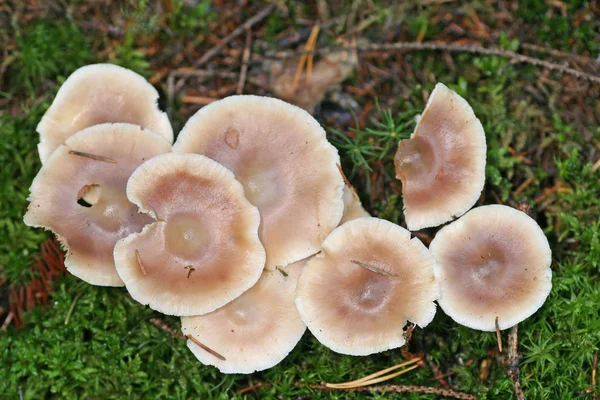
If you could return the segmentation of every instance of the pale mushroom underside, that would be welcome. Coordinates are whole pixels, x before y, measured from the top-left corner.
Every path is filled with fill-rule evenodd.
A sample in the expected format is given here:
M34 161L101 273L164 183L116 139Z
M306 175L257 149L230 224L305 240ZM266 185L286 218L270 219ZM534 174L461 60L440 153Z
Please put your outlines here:
M436 261L436 277L440 284L441 294L438 302L443 310L457 322L470 328L487 331L494 331L496 318L500 329L506 329L527 318L542 306L551 289L551 251L546 237L536 222L524 213L506 206L493 205L476 208L456 221L441 229L431 243L430 249Z
M485 183L486 140L483 128L467 101L439 82L431 94L423 113L411 138L400 142L395 158L396 176L402 180L405 218L409 230L417 230L442 224L462 215L474 205L479 197Z
M134 169L147 159L171 151L171 144L159 135L134 125L117 123L97 125L86 129L72 136L51 155L34 180L30 189L30 204L24 219L26 225L45 228L54 232L67 250L66 267L74 275L92 284L107 286L123 286L122 282L115 269L113 258L113 249L116 242L131 233L140 231L152 219L145 215L138 214L136 206L128 201L125 192L127 180Z
M337 150L326 140L325 133L316 120L302 109L277 99L254 96L233 96L204 107L187 122L174 146L174 152L196 153L203 154L221 163L231 170L244 186L246 197L259 209L261 216L260 238L265 247L268 267L283 266L305 258L317 252L322 241L337 225L342 217L343 207L342 196L343 180L336 166L339 162Z
M140 211L152 215L157 221L145 227L141 233L131 235L117 243L114 253L117 270L132 297L139 302L165 314L182 316L197 315L211 312L239 296L258 281L265 264L265 253L258 237L260 218L258 211L244 196L243 187L226 168L214 161L198 154L176 154L172 153L157 157L141 165L132 175L127 186L127 197L140 207Z
M433 270L434 261L430 253L418 239L411 239L408 231L388 221L372 218L360 218L341 225L323 242L322 251L308 262L299 283L296 299L296 303L303 320L316 338L324 345L339 353L354 355L366 355L402 346L405 341L403 335L407 320L423 327L432 322L436 307L434 301L439 293Z
M66 139L82 129L98 124L112 122L132 123L153 131L172 143L173 139L173 131L166 114L158 109L157 103L159 95L155 88L141 76L130 70L111 64L95 64L82 67L71 74L59 90L52 104L42 118L36 129L40 136L40 142L38 146L41 162L45 163L52 152L67 140Z
M187 345L194 354L203 364L216 366L222 373L250 373L273 367L284 359L300 340L306 328L299 315L294 302L294 298L298 279L306 261L300 261L282 269L266 270L256 285L230 303L209 314L182 318L182 330L185 335L191 335L194 339L217 353L219 357L196 344L192 340L188 340Z

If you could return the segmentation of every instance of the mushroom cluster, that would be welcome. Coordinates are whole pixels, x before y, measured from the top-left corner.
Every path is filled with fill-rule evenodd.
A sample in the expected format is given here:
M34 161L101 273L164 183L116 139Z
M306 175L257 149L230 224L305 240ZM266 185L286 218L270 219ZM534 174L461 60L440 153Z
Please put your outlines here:
M425 328L435 317L436 301L457 322L478 329L507 328L534 313L542 305L551 287L550 249L541 229L524 213L502 206L481 206L440 230L429 249L402 226L370 216L343 175L337 150L328 141L324 130L308 112L278 99L248 95L232 96L203 107L186 124L175 141L167 116L157 108L158 93L144 78L124 68L102 63L81 68L68 77L37 128L40 135L39 153L43 164L30 189L30 204L24 220L27 225L52 230L67 252L66 267L72 274L93 285L124 286L134 300L164 314L180 316L188 347L202 363L215 366L223 373L249 373L270 368L285 358L308 328L323 345L343 354L365 355L402 346L408 321ZM397 175L402 180L407 227L412 230L439 225L469 211L483 189L486 147L484 130L466 101L440 83L435 89L411 138L400 143L395 160Z

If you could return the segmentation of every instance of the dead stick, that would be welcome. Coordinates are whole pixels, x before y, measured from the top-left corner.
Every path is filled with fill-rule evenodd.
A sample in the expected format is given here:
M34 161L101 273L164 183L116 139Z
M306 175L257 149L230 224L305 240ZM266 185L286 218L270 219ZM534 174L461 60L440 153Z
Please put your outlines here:
M87 158L97 161L105 162L110 163L117 163L117 161L108 157L82 152L74 150L69 150L69 154Z
M251 29L253 25L254 25L261 21L269 15L273 9L273 6L268 6L259 13L249 19L224 38L220 42L201 57L196 64L196 66L200 66L204 64L221 51L224 45L228 43L235 38L245 31Z
M399 275L391 273L378 268L356 260L350 260L350 262L368 270L379 274L385 276L393 277L397 277Z
M250 57L252 37L252 33L251 29L248 29L246 35L246 40L245 47L243 53L242 60L242 64L240 72L240 76L238 86L236 92L238 95L242 94L245 84L248 67Z
M195 338L190 334L186 335L189 340L207 352L219 359L226 362L226 358L214 350L205 345Z
M598 396L597 395L597 384L596 379L597 371L598 351L595 351L593 358L592 372L592 376L591 381L593 387L592 389L594 394L593 395L594 400L597 400Z
M513 51L489 48L477 45L463 45L433 42L425 42L421 43L413 42L396 42L398 43L380 44L373 44L357 46L337 46L322 48L310 51L288 51L278 52L272 55L281 58L292 58L300 54L325 54L340 51L374 52L395 51L436 51L463 52L476 54L497 56L510 59L517 63L525 63L546 68L550 70L556 71L567 74L596 83L600 84L600 77L587 73L562 65L517 53Z
M507 371L509 376L513 382L515 395L518 400L525 400L525 396L522 389L520 381L519 359L518 350L518 324L511 328L508 337L508 360Z
M440 396L458 398L456 399L475 400L477 398L473 395L448 389L421 386L405 385L384 385L363 387L342 389L338 389L330 388L324 385L308 385L311 389L324 390L343 390L355 392L368 392L391 393L421 393L432 394Z
M502 343L502 339L501 332L499 326L499 319L500 318L496 317L495 322L495 326L498 344L498 348L500 353L502 353L503 349Z

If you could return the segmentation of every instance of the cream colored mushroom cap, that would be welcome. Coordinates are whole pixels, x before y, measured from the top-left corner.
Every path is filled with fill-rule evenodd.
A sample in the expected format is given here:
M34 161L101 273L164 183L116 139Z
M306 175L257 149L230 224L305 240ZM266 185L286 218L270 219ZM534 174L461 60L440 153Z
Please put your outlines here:
M52 104L42 118L36 129L40 136L38 149L42 163L46 162L51 153L63 143L66 139L82 129L98 124L110 122L121 122L135 124L161 135L171 143L173 142L173 131L166 114L158 109L157 103L159 95L155 88L141 76L131 70L111 64L95 64L82 67L72 73L60 88Z
M113 258L113 249L116 242L131 233L140 231L152 219L145 215L138 214L136 206L127 200L125 189L129 176L143 161L171 150L171 144L159 135L135 125L120 123L107 123L85 129L72 136L52 154L35 178L30 188L29 207L23 221L29 226L45 228L54 232L67 250L66 267L74 275L91 284L105 286L124 286L116 271ZM93 193L93 205L88 208L77 203L86 191ZM70 154L74 151L106 157L111 161L100 161L85 156Z
M500 329L507 329L532 315L543 305L552 287L551 252L547 239L538 224L523 212L506 206L490 205L473 209L457 220L441 229L430 244L430 249L436 261L435 273L440 285L441 293L438 304L455 321L470 328L486 331L494 331L497 316Z
M199 315L213 311L236 298L255 284L260 276L265 264L265 251L258 237L260 218L258 211L244 196L243 188L230 171L215 161L197 154L177 154L171 153L156 157L146 162L133 172L127 184L127 197L140 207L140 211L151 215L158 221L145 227L141 233L137 233L119 241L115 247L114 254L117 270L131 296L137 301L165 314L182 316Z
M343 191L343 197L344 209L342 218L339 224L340 225L352 220L364 217L370 217L370 215L363 207L358 197L352 188L346 185L345 184Z
M434 260L425 246L416 238L411 239L409 231L388 221L375 218L360 218L341 225L330 234L323 243L321 252L309 261L299 281L296 298L296 304L303 320L311 332L322 344L339 353L354 355L366 355L399 347L406 343L403 336L405 324L410 321L422 327L428 325L435 315L436 307L434 302L438 295L438 287L434 277Z
M245 196L260 210L262 222L260 230L260 237L267 253L267 267L283 266L303 259L317 252L322 241L338 224L342 216L343 208L342 193L344 182L337 168L339 157L337 151L326 139L325 132L312 116L300 108L273 98L254 96L232 96L205 106L188 121L179 135L174 147L174 152L203 154L221 163L232 171L245 188Z
M294 302L297 282L306 261L300 261L283 269L265 270L257 284L232 302L213 312L205 315L182 318L182 330L185 335L192 335L194 339L221 355L225 360L219 358L203 349L188 339L187 346L203 364L216 366L222 373L250 373L271 368L283 360L293 349L301 338L306 328L299 315Z
M409 230L418 230L424 228L437 226L463 214L475 204L485 184L486 144L485 131L467 101L439 82L433 91L410 139L400 141L395 158L395 163L397 178L402 180L405 218Z

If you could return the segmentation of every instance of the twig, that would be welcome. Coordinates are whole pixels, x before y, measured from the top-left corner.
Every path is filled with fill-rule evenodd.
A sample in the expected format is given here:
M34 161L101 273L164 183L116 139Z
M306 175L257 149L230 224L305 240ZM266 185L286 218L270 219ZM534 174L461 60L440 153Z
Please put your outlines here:
M513 193L513 197L517 197L518 196L533 182L535 177L533 176L532 176L528 178L522 183L521 183Z
M518 324L511 328L508 337L508 356L506 368L509 376L513 382L515 395L517 400L525 400L525 396L522 389L520 381L519 359L518 348Z
M189 340L207 352L219 359L226 362L226 358L214 350L205 345L195 338L190 334L186 335Z
M450 397L467 400L476 400L476 396L450 389L446 389L422 386L404 385L384 385L364 387L340 389L330 388L324 385L308 385L311 389L322 390L343 390L355 392L368 392L391 393L419 393L432 394L445 397Z
M396 42L398 43L380 44L373 44L354 46L336 46L321 48L317 50L307 51L285 51L277 52L273 55L279 58L291 58L301 54L323 54L341 51L372 52L399 51L441 51L470 53L496 56L511 59L513 63L525 63L546 68L550 70L567 74L596 83L600 84L600 77L565 66L507 50L488 48L477 45L464 45L447 43L431 42L425 42L421 43L413 42Z
M236 395L238 395L263 387L268 387L272 385L271 383L259 382L259 383L243 388L237 391L236 390Z
M592 373L591 381L592 385L593 395L594 400L598 400L597 391L597 383L596 378L597 372L598 352L599 351L595 350L593 358Z
M238 95L242 94L245 84L248 67L250 57L252 37L252 31L248 28L246 35L246 40L245 47L243 53L242 60L242 64L240 72L240 76L238 86L236 92Z
M145 277L147 274L146 270L141 259L141 257L139 252L136 248L135 251L135 253L136 261L142 272Z
M398 275L386 271L369 265L359 261L355 260L350 260L350 262L368 270L379 274L384 276L393 277L397 277Z
M594 172L599 169L600 169L600 158L593 164L592 168L592 172L593 170Z
M178 339L185 340L186 338L183 334L177 331L169 326L163 321L157 318L153 318L149 321L158 328L170 334L173 338Z
M292 93L296 92L299 82L301 76L308 56L315 56L312 52L315 48L315 44L317 39L320 27L317 23L313 28L304 48L304 50L311 53L302 54L297 68L293 79L292 88ZM312 69L311 70L311 77L312 75ZM310 67L312 68L312 63Z
M195 96L184 95L181 99L182 102L187 104L191 104L206 105L218 100L220 99L218 99L204 96Z
M241 25L228 35L220 41L220 43L215 46L206 53L198 61L195 65L200 66L204 64L221 51L224 45L228 43L235 38L245 31L250 30L252 26L263 20L265 18L273 11L273 5L267 7Z
M97 161L105 162L110 163L117 163L117 161L108 157L82 152L74 150L69 150L69 154L87 158Z
M495 326L497 338L499 352L502 353L503 349L502 342L502 338L499 326L499 319L497 316L495 319Z
M356 387L361 386L360 384L371 381L374 379L400 368L413 364L418 363L422 359L419 357L410 360L377 372L356 380L343 383L334 384L330 383L325 383L326 386L332 388Z
M557 50L554 49L527 43L523 43L518 47L528 50L536 52L545 53L549 54L557 58L569 58L581 62L588 63L595 67L595 61L593 58L576 54L568 53Z

